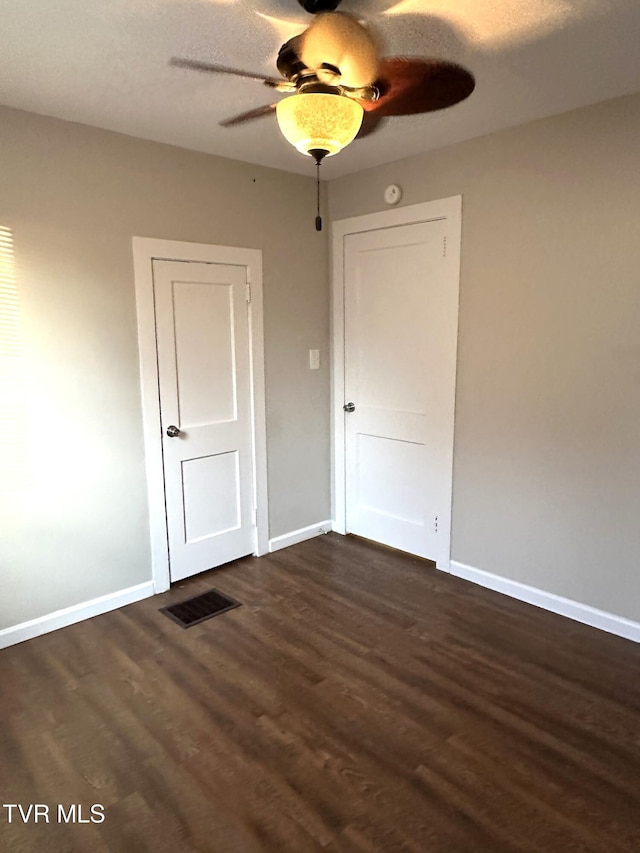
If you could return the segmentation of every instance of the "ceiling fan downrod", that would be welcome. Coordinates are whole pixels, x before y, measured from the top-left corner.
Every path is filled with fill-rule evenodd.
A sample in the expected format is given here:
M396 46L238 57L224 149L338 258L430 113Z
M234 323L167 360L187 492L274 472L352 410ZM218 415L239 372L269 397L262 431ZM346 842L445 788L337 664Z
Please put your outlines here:
M311 14L317 14L331 11L335 11L340 4L341 0L298 0L299 4L303 7L305 11Z

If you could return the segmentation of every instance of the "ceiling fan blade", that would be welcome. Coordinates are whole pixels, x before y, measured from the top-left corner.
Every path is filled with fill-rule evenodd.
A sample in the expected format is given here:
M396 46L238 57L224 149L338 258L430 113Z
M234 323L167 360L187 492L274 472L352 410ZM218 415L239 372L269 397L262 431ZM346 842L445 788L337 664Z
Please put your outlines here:
M465 100L475 89L475 79L471 73L458 64L436 59L424 59L409 57L387 57L380 62L379 80L374 84L381 90L378 101L363 102L364 109L380 116L396 116L423 113L447 108Z
M207 73L219 73L242 77L259 81L268 86L275 88L279 87L287 82L279 78L269 77L264 75L206 62L181 58L177 57L173 57L169 64L174 67L184 68Z
M355 138L357 139L361 139L369 136L377 130L380 126L384 124L384 117L374 112L369 112L365 111L363 118L362 124Z
M276 110L276 105L274 102L273 104L265 105L242 113L220 122L220 126L225 127L232 127L259 118L272 114Z

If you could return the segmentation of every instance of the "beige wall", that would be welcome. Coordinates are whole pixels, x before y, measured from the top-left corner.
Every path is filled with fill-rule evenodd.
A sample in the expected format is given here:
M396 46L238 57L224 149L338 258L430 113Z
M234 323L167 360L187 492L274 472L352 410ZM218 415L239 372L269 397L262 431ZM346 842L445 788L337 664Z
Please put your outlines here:
M328 287L326 234L313 229L314 185L308 179L16 111L0 108L0 224L14 230L26 358L25 428L15 458L25 451L25 472L0 520L0 629L150 579L147 508L144 477L131 244L132 235L262 248L264 255L268 452L271 537L329 517ZM404 187L403 205L462 193L464 210L452 548L454 559L633 619L640 619L640 428L640 229L638 225L640 96L620 99L330 182L330 211L334 220L383 209L382 191L392 181ZM307 370L307 349L321 348L324 366L318 373Z
M455 443L452 559L638 621L640 614L640 95L615 100L330 182L330 214L334 220L384 209L383 189L392 182L404 187L403 205L460 194L463 198L463 234Z
M314 231L315 189L313 180L13 110L0 108L0 225L13 229L28 378L25 402L28 423L20 440L26 455L24 477L13 484L12 506L4 506L0 547L0 629L151 579L143 453L131 239L133 235L263 249L270 535L274 537L330 517L328 431L329 427L327 234ZM322 349L322 370L308 371L308 348Z

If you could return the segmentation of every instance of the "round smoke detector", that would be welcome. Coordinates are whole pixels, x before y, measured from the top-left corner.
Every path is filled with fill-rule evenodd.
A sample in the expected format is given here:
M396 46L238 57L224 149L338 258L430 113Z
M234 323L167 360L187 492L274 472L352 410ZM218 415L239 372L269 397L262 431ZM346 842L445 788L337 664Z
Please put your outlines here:
M402 189L397 185L393 184L388 186L385 190L384 194L384 198L387 204L391 205L395 205L399 202L402 196Z

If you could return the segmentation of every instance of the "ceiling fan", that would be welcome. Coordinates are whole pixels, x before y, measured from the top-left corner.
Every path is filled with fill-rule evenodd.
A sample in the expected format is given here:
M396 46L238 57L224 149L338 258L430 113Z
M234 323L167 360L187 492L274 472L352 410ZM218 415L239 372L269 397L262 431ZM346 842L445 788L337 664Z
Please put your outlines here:
M288 95L277 102L246 111L220 122L222 127L232 127L275 113L281 130L286 139L302 153L313 157L318 167L325 156L333 155L357 138L368 136L375 131L385 117L425 113L450 107L467 98L475 88L474 76L461 65L434 58L396 56L379 58L375 35L351 15L335 11L342 0L298 0L301 6L316 17L308 28L281 46L276 64L281 77L272 77L215 64L183 58L171 58L170 65L208 73L233 75L259 81L277 92ZM318 215L315 226L320 230L321 221Z

